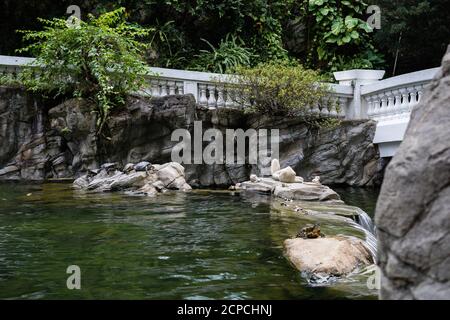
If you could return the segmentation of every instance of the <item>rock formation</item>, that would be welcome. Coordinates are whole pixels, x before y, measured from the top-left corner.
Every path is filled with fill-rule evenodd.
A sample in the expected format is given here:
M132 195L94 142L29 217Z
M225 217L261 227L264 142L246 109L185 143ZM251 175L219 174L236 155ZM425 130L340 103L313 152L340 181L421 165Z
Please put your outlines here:
M334 191L328 187L321 184L317 179L313 182L303 182L303 178L296 175L295 171L290 166L279 170L278 159L273 159L271 164L272 172L272 178L259 178L255 175L252 174L249 181L236 184L234 189L250 192L256 192L272 194L283 199L295 200L318 201L340 200L339 195Z
M378 229L379 247L378 261L382 271L381 288L381 299L450 299L450 135L450 45L443 60L442 68L425 91L420 103L414 107L408 127L403 141L387 168L376 210L376 224Z
M299 118L271 118L250 116L237 109L220 109L212 110L198 106L191 95L169 96L151 99L134 96L129 97L123 109L113 110L105 132L110 139L99 141L95 134L95 114L90 112L92 108L86 101L71 99L59 104L31 96L18 89L0 87L0 137L2 141L0 148L0 180L34 180L76 178L91 169L98 168L100 163L117 162L124 166L128 163L136 163L143 160L153 163L171 162L171 150L179 141L171 141L171 134L175 129L184 128L193 132L193 121L202 121L204 131L211 128L219 129L225 134L225 129L280 129L280 161L283 167L289 166L308 180L319 174L324 183L338 183L354 185L369 185L377 182L379 175L379 161L376 149L372 143L375 126L373 121L344 121L336 128L310 128ZM266 165L259 161L258 164L184 164L188 183L196 187L226 187L246 180L251 173L259 175Z
M75 180L73 184L76 188L93 192L120 191L125 191L129 193L153 196L160 192L164 192L170 189L186 191L192 188L186 183L184 175L184 168L178 163L172 162L161 165L151 165L147 162L141 162L135 165L131 164L127 164L123 171L117 170L117 163L113 163L103 164L100 169L94 170L90 170L88 174L82 176Z

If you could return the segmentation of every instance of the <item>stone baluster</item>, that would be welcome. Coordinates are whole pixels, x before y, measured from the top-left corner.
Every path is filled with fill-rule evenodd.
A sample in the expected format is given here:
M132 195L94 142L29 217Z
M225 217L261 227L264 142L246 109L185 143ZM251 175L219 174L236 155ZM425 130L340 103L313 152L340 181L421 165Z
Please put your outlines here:
M374 114L374 100L372 96L369 96L365 98L367 105L367 114L368 118L373 118Z
M329 106L330 116L335 117L339 116L338 115L337 109L338 107L338 98L335 96L331 96L329 100Z
M415 87L415 88L418 93L418 98L417 103L421 103L420 102L422 98L424 85L423 87L423 85L419 85Z
M320 104L320 102L317 102L310 106L310 110L311 114L318 115L321 113Z
M413 107L417 104L417 92L415 88L413 87L408 87L407 90L409 93L410 98L407 110L408 114L409 113L411 112Z
M161 96L167 96L168 94L167 81L161 81Z
M394 98L394 103L392 112L394 116L394 117L399 115L401 112L401 95L400 90L397 89L392 91Z
M387 97L384 93L380 93L379 96L381 103L379 115L379 117L384 117L387 113L388 112L387 107L388 99L387 101Z
M177 94L181 94L180 95L184 94L184 82L180 81L177 81L176 84Z
M395 101L395 97L392 91L388 91L387 93L386 91L387 100L387 104L386 117L389 118L393 118L395 115L395 109L394 105Z
M215 86L210 84L208 86L207 84L208 94L208 104L207 102L208 107L213 108L214 108L217 106L216 93Z
M345 118L346 116L346 110L348 99L349 98L343 97L339 97L338 102L338 116L341 118Z
M208 105L208 101L206 91L206 84L199 84L198 86L199 90L199 94L198 103L203 106L207 106Z
M224 93L224 86L222 85L218 85L217 87L216 85L217 93L217 100L216 104L218 108L223 107L225 106Z
M375 95L377 94L371 96L373 107L372 111L373 110L372 114L374 119L377 119L379 117L380 111L380 99L379 95Z
M402 101L399 109L399 114L403 114L403 113L407 112L409 103L409 96L408 92L406 88L402 88L398 90L400 91L402 97Z
M329 115L328 104L326 99L321 99L320 102L320 113L325 116L328 116Z
M175 81L167 81L167 85L169 90L169 94L171 95L175 95L176 94L176 90Z
M154 97L159 97L160 95L160 90L159 81L156 79L152 79L151 82L151 95Z
M233 108L234 105L233 100L232 94L233 94L231 87L229 87L229 86L225 88L224 96L225 98L225 107L228 108Z

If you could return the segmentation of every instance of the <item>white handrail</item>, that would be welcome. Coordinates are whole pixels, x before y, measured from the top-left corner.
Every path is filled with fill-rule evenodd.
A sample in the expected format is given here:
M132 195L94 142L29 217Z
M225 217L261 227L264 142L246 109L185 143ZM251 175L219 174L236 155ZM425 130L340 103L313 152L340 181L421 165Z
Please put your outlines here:
M380 80L385 72L381 70L348 70L335 73L335 78L339 80L339 84L328 83L331 90L329 100L333 103L323 102L320 107L314 106L310 111L332 116L351 118L370 118L379 121L400 117L408 117L412 107L420 101L424 85L431 81L439 68L433 68ZM193 94L198 104L212 108L231 107L239 107L233 98L233 75L153 67L149 67L149 90L153 96L163 96L173 94ZM0 55L0 73L16 73L25 65L31 65L35 58L8 56Z

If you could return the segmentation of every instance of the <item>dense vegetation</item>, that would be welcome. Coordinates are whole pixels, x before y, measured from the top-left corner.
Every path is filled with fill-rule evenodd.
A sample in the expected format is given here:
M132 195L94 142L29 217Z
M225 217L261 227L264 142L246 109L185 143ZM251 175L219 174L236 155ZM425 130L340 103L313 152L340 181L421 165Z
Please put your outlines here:
M60 0L56 6L53 0L5 0L0 3L0 21L2 33L0 37L0 54L15 54L15 49L25 46L15 29L39 29L37 17L49 18L65 16L68 5L75 4L80 5L83 21L88 13L99 14L122 6L126 7L129 20L150 28L150 33L144 42L150 45L146 53L147 62L157 66L186 69L216 71L221 72L233 69L236 65L253 66L262 63L277 60L289 61L296 60L307 67L319 70L323 73L348 68L384 68L391 74L396 63L396 74L431 67L438 65L450 36L448 20L450 9L445 0L403 0L395 1L381 0L376 3L382 10L381 30L372 30L364 23L368 16L364 0L174 0L119 0L113 1L91 0Z
M42 31L22 31L25 40L31 43L18 51L29 53L36 57L35 64L45 66L45 68L26 67L19 75L19 82L31 90L54 96L58 95L79 97L90 100L97 117L98 134L100 134L111 110L115 107L124 104L126 95L141 88L145 82L146 64L142 57L147 45L137 40L148 35L149 31L138 26L126 22L124 9L120 8L96 17L89 15L85 21L73 20L69 23L64 19L55 18L51 20L39 19L44 26Z
M231 98L240 105L246 105L245 111L251 113L264 114L274 116L281 115L285 116L298 115L305 117L310 114L310 107L315 106L320 104L322 99L326 99L327 93L331 89L325 84L320 81L320 75L315 71L296 64L284 62L270 62L266 63L262 63L254 67L247 67L243 66L237 67L235 71L240 76L236 77L229 76L226 82L230 83L237 82L243 85L237 85L235 90L237 91Z

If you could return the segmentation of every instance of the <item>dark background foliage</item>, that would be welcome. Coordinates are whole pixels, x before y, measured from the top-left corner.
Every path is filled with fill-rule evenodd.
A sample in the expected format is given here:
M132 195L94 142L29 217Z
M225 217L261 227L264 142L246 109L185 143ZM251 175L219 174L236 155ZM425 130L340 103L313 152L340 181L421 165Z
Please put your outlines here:
M130 20L153 28L152 48L147 55L147 61L153 65L165 67L214 71L228 69L226 55L249 55L242 60L252 64L279 59L297 59L308 66L328 72L338 68L365 65L359 61L369 55L373 61L373 67L385 69L390 77L393 73L394 65L397 56L395 75L437 66L450 40L450 6L447 0L379 0L375 3L382 8L382 28L371 33L367 40L358 45L350 44L337 49L335 53L345 60L339 63L332 59L321 61L316 58L318 45L311 40L322 31L315 24L316 13L304 9L309 1L301 0L119 0L114 1L96 0L1 0L0 5L0 54L16 56L15 49L25 46L15 29L40 29L37 17L49 18L66 16L66 8L73 3L80 6L83 19L87 13L98 14L122 6L127 8ZM214 54L206 54L217 49L222 60L205 63L205 59L214 59ZM335 0L326 0L330 5L339 8L345 1ZM234 39L234 43L223 43L228 34L228 39ZM327 44L324 48L333 49L333 45ZM355 4L363 1L347 1ZM364 13L357 18L365 19ZM365 43L369 44L374 50L367 47Z

